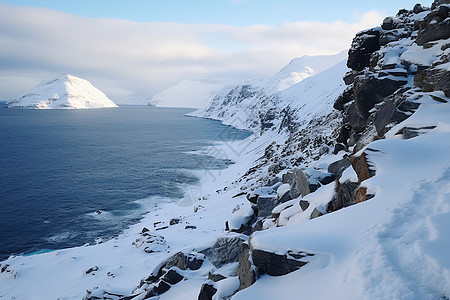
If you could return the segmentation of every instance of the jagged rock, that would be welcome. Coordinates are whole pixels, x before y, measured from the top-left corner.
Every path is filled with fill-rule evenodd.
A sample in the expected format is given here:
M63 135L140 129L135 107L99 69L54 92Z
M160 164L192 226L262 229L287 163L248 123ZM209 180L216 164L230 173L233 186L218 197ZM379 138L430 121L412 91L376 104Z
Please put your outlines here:
M325 214L316 207L315 209L314 207L314 209L310 216L310 219L313 219L321 216Z
M355 204L355 191L359 185L353 182L347 181L341 184L339 181L336 181L337 184L336 189L336 194L333 200L328 204L327 212L331 212L336 211L345 207Z
M436 0L434 1L433 2L431 8L432 9L434 9L440 5L445 4L450 4L450 0Z
M227 278L227 277L224 276L220 274L217 274L209 272L208 275L208 280L210 280L214 282L217 282Z
M397 21L395 17L390 16L385 18L384 19L382 25L382 29L387 30L391 30L397 27Z
M343 78L345 84L348 85L352 84L355 78L355 76L359 73L357 72L356 72L352 70L348 72L347 72Z
M352 156L351 159L352 166L356 173L358 177L358 184L374 175L374 171L370 169L370 167L367 161L367 157L365 153L364 152L359 156Z
M347 169L351 164L351 163L350 159L346 156L342 159L334 162L329 165L327 170L328 172L333 174L337 177L340 177L346 168Z
M257 267L260 274L268 274L272 276L278 276L285 275L298 269L307 264L307 261L302 261L301 259L313 255L303 252L299 252L295 253L290 251L285 255L281 255L266 251L258 249L251 249L251 255L253 263Z
M370 199L374 197L374 195L368 194L367 193L367 188L365 187L361 187L357 189L355 193L355 203L358 203L363 202Z
M241 246L244 241L241 237L222 237L217 239L213 246L210 247L199 252L205 255L212 264L217 268L219 268L226 264L238 261L239 257L239 250Z
M333 106L336 110L343 111L346 104L354 100L353 86L349 86L342 94L340 94L334 103ZM353 83L356 77L353 77L352 79L352 83Z
M418 3L413 7L413 11L416 15L417 14L424 11L425 10L423 6L419 3Z
M169 224L172 226L177 224L180 223L181 220L177 218L174 218L170 220Z
M434 129L436 126L432 125L434 126L425 126L416 128L410 127L404 127L396 134L402 134L404 139L408 139L416 137L422 134L427 131Z
M450 20L448 19L443 20L445 21L437 22L431 22L423 29L419 31L417 38L415 41L418 45L422 46L426 43L432 41L443 39L448 39L450 36ZM441 8L445 8L442 5Z
M239 264L233 276L238 276L240 284L239 289L240 290L247 288L253 284L256 280L256 273L250 261L250 249L248 245L244 243L240 246Z
M164 281L172 285L176 284L184 279L184 276L178 273L175 269L176 268L172 268L168 271L166 272L162 278Z
M370 54L380 49L379 38L380 31L376 29L370 29L358 33L352 41L352 45L349 51L348 56L347 66L353 70L360 71L369 66Z
M291 184L291 189L290 194L292 199L297 198L300 196L304 197L305 196L310 193L309 183L306 177L303 172L299 169L295 169L293 173L294 175L293 180Z
M310 204L309 202L304 200L300 200L299 204L302 210L305 211L306 211L306 208L307 210Z
M193 270L198 270L202 266L204 259L200 256L196 254L190 253L186 254L180 251L170 257L163 263L158 272L159 277L164 273L165 273L164 269L169 269L173 267L176 267L182 270L190 269Z
M336 155L337 154L341 151L346 151L347 149L348 148L344 145L340 143L336 143L334 148L333 153L334 154Z
M408 82L405 80L395 80L388 78L383 78L379 79L372 76L363 77L359 75L355 80L354 86L355 100L355 107L359 118L366 120L369 116L369 111L378 103L382 102L384 98L392 94L403 85ZM355 127L352 123L348 123L353 127Z
M212 300L212 299L214 295L217 291L213 284L208 283L204 283L201 288L198 296L198 300Z
M440 90L444 91L445 95L450 98L450 71L445 69L435 68L428 68L421 73L415 77L415 84L420 87L426 92L430 92Z
M261 197L261 195L258 199L256 207L257 215L257 217L262 217L264 218L270 216L273 209L277 206L278 202L278 200L274 197Z

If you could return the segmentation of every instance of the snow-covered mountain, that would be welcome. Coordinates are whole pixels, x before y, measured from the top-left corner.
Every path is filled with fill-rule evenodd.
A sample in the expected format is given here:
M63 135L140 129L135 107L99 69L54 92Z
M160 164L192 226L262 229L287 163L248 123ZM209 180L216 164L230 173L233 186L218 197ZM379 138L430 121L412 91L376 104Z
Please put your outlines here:
M50 109L78 109L101 108L107 108L116 107L118 106L102 92L93 86L89 81L64 73L59 75L54 79L40 84L34 88L28 93L19 98L11 100L5 104L5 108Z
M348 70L345 64L345 53L342 52L336 55L324 56L304 56L293 60L276 74L266 79L249 81L221 90L205 108L192 113L191 115L215 119L238 128L250 130L256 132L269 128L276 123L280 126L291 126L290 120L306 118L310 119L312 111L305 111L313 109L320 115L327 115L332 109L330 103L334 102L335 97L344 90L344 83L342 78ZM319 99L322 101L314 101L310 99ZM324 102L324 98L329 99Z
M202 108L206 106L216 94L228 84L226 81L209 79L186 79L173 86L154 95L148 104L159 107L175 107L198 108Z

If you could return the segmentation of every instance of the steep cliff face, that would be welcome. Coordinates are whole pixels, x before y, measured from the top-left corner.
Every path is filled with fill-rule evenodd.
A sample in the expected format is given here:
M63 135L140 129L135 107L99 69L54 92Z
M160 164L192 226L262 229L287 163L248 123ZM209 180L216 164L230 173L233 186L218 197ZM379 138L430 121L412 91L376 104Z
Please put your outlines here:
M404 120L416 110L418 105L410 96L414 94L417 98L422 96L421 92L430 93L436 101L444 101L440 95L450 96L449 66L450 30L449 16L450 8L447 1L435 1L430 9L418 4L411 10L401 9L396 16L385 18L381 27L371 29L358 33L354 39L350 50L347 64L352 70L346 74L344 80L348 86L345 91L335 102L334 107L343 112L344 118L338 141L344 149L350 147L355 152L361 149L371 141L375 139L383 138L385 133L396 124Z

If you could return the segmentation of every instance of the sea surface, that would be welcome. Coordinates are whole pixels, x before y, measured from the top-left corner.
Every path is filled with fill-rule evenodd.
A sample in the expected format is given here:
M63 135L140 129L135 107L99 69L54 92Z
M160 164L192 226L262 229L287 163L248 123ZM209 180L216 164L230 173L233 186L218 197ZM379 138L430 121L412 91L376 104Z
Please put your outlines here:
M138 222L149 209L160 199L179 199L183 197L183 188L187 185L195 185L198 181L192 170L224 169L230 162L226 157L218 158L193 153L215 142L243 139L250 133L225 126L216 121L183 116L189 109L157 108L146 106L124 106L108 109L74 110L40 110L4 109L0 102L0 261L13 254L27 254L93 243L98 236L105 240L118 235L127 227Z

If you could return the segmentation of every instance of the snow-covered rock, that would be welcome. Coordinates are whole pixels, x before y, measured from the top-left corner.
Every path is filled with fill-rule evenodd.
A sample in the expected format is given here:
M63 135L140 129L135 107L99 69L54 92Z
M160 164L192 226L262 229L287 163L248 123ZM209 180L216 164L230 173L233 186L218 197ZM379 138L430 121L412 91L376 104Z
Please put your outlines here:
M40 84L34 88L28 93L19 98L11 100L5 104L5 108L49 109L78 109L101 108L110 108L118 106L102 92L93 86L89 81L76 77L72 75L63 73L59 75L54 79Z
M150 101L149 105L160 107L176 107L197 108L197 109L205 107L218 92L225 87L228 83L222 80L204 79L186 79L173 86L154 95Z

